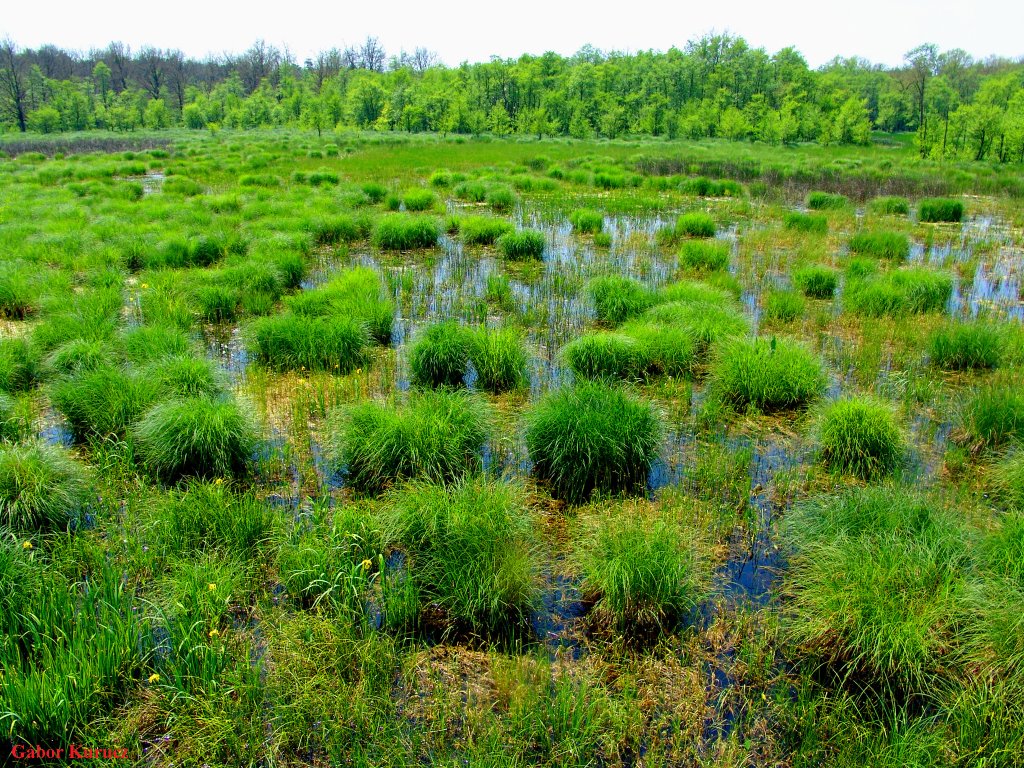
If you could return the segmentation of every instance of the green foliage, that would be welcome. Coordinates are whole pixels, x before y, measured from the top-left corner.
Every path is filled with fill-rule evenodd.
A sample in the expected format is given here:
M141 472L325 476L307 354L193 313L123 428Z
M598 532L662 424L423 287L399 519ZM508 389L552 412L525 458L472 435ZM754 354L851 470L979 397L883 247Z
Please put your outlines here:
M4 393L0 391L0 442L14 442L21 438L27 427L26 421L19 412L18 402Z
M381 216L376 223L372 236L372 242L375 247L387 250L408 250L434 247L440 235L439 227L433 219L422 216L411 216L403 214Z
M402 407L386 406L370 401L354 405L332 414L329 424L331 454L338 468L346 470L347 483L360 492L379 493L398 481L415 478L442 483L451 482L479 468L481 452L489 431L489 415L483 403L464 391L440 391L415 392Z
M891 408L887 405L873 398L859 397L835 401L824 408L818 419L819 460L827 467L835 471L868 479L890 474L899 467L908 443Z
M470 332L455 321L444 321L427 327L412 344L409 355L412 384L423 387L445 387L456 388L462 385L469 359L473 340Z
M587 284L587 290L593 302L598 320L607 325L614 326L642 314L655 303L654 294L645 286L631 278L614 275L596 277Z
M765 318L786 323L791 322L802 316L805 310L805 301L799 292L790 290L774 290L767 293L763 301L763 310Z
M991 369L999 366L1002 358L1004 342L1004 337L996 326L982 321L972 322L950 322L932 332L928 340L928 352L931 365L948 370Z
M696 608L708 594L710 580L708 570L698 551L694 532L683 527L675 510L658 510L644 514L612 508L592 521L578 543L574 556L583 575L582 591L596 602L595 615L619 631L631 635L656 630L672 631L680 620Z
M391 339L395 310L394 302L388 293L379 274L369 267L353 267L336 274L330 281L316 289L303 291L287 298L285 304L296 315L326 319L339 316L355 319L363 323L373 340L386 345Z
M729 263L730 255L730 247L728 242L692 240L688 240L682 244L679 254L680 264L690 269L713 271L726 269Z
M541 232L529 229L523 229L501 235L497 241L497 246L504 257L511 260L541 259L546 245L545 235Z
M503 236L510 236L514 229L513 225L504 219L480 216L472 216L461 219L459 229L463 242L468 245L490 245Z
M952 279L948 274L917 267L890 272L869 274L859 278L851 273L844 300L853 312L874 317L887 315L894 316L944 311L952 292Z
M618 329L619 333L636 341L646 357L649 373L659 373L667 376L690 378L696 375L700 344L693 329L685 326L678 326L639 319L626 323Z
M993 382L981 386L974 390L960 407L959 420L959 436L961 441L977 449L982 447L997 448L1024 437L1024 395L1016 383Z
M817 398L824 392L827 382L823 363L818 357L799 344L786 338L734 339L722 344L712 364L711 388L727 403L740 407L752 406L766 412L802 406Z
M41 365L37 348L24 339L0 339L0 391L15 393L29 390L36 384L41 372Z
M136 326L120 335L120 345L127 359L134 363L145 363L166 356L186 355L193 351L193 346L187 335L177 328L160 325Z
M528 384L529 379L527 369L528 360L522 333L510 326L498 329L479 328L472 332L469 342L469 359L477 373L476 383L478 387L493 394L522 389Z
M366 327L355 318L342 316L322 318L286 313L254 320L247 329L247 346L254 359L269 367L281 370L321 370L330 372L347 373L364 363L366 358L365 349L369 341Z
M790 212L785 214L783 221L784 229L801 233L821 235L827 234L828 228L828 220L824 215L816 214L806 214L798 212Z
M644 378L651 365L651 356L647 344L627 334L600 332L585 334L571 341L561 349L560 354L565 364L578 375L589 378L615 378L633 381L638 381Z
M161 402L149 410L134 427L132 432L140 456L147 467L164 479L173 480L185 476L220 477L243 473L256 447L257 435L253 417L232 398L189 397Z
M407 211L414 212L419 212L427 210L433 207L436 202L436 196L430 190L424 189L407 190L402 196L402 201Z
M841 210L849 207L849 201L845 196L838 194L833 194L820 191L812 191L807 197L806 204L809 209L814 210Z
M834 296L838 282L838 273L833 269L824 265L809 265L793 271L792 278L795 286L806 296L817 299L830 299Z
M515 207L517 200L515 195L510 187L502 185L491 185L487 190L485 198L485 202L494 210L498 212L509 212Z
M708 214L701 212L692 212L681 215L677 219L674 230L675 237L708 238L714 238L717 228L714 219Z
M905 234L888 231L862 231L855 234L849 241L850 252L862 255L902 261L908 257L910 249L910 240Z
M574 503L583 503L594 493L616 493L635 490L643 485L658 451L661 434L660 419L652 406L638 401L621 390L603 382L586 382L548 394L527 413L526 444L537 478L548 483L553 496Z
M524 489L515 484L481 477L463 479L447 487L417 482L398 490L388 498L384 518L384 538L408 554L409 578L421 607L433 606L443 611L446 629L467 628L474 632L506 633L525 621L540 595L539 538L531 510L527 507Z
M995 464L988 473L988 486L991 490L993 498L1003 507L1024 510L1024 451L1016 450L1006 455ZM1024 557L1019 561L1024 569Z
M600 212L590 209L583 208L572 211L569 216L569 220L572 227L573 231L582 234L596 234L603 230L604 217Z
M962 201L940 198L920 199L918 206L918 217L921 222L960 222L964 214L964 205Z
M341 242L349 243L360 239L362 233L359 225L351 215L335 215L328 218L319 219L311 224L311 231L315 242L320 245L329 245Z
M868 210L877 215L908 215L910 209L908 200L906 198L889 196L873 198L868 204Z
M177 355L158 359L147 367L144 374L145 378L154 384L161 398L174 398L213 397L224 393L226 389L226 381L222 371L212 360L188 355Z
M51 388L50 396L54 406L67 420L76 439L80 441L113 436L120 438L127 434L130 427L155 400L158 395L157 383L142 374L107 366L91 370L85 370L70 377L56 381Z
M884 688L911 686L918 690L937 671L947 651L962 594L962 577L957 566L964 560L964 540L957 526L927 501L897 489L867 488L801 505L785 519L784 538L796 551L790 560L785 589L791 609L786 631L790 640L823 662L870 674Z
M24 264L17 262L0 263L0 318L23 320L38 311L39 296L40 292L35 280L33 280L31 268Z
M39 443L12 445L0 443L0 525L18 530L63 530L81 518L89 499L86 470L63 449Z
M691 335L696 344L698 354L703 355L718 341L729 338L744 336L750 332L750 325L745 316L732 306L698 301L675 301L657 305L644 314L644 319L684 330Z

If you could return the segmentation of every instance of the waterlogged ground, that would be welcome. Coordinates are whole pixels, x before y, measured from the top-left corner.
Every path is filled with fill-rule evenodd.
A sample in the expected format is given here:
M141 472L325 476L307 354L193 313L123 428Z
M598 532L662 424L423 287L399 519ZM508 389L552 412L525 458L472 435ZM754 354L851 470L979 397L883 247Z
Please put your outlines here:
M364 634L339 630L340 619L285 592L272 552L230 597L227 660L206 684L182 696L139 673L119 698L65 724L75 732L131 745L139 765L318 765L479 764L623 765L785 765L874 761L878 764L964 764L958 744L945 745L933 709L914 710L935 736L927 750L904 758L886 718L828 710L829 687L782 636L787 605L780 590L790 554L780 540L779 524L794 503L860 483L825 471L816 460L815 418L826 402L873 393L894 406L910 440L896 482L972 500L987 462L955 441L961 402L992 374L942 372L928 366L928 333L950 319L984 318L1015 329L1023 319L1024 242L1019 211L1012 201L967 196L967 215L962 224L923 224L911 216L877 216L861 199L827 215L827 235L793 233L781 224L787 212L806 211L804 196L770 189L728 197L695 197L644 182L603 191L588 183L601 168L626 168L636 148L557 144L474 147L428 143L401 148L408 167L397 168L387 145L291 136L186 139L169 157L6 160L0 235L9 259L36 260L83 287L99 272L115 273L124 295L123 323L142 326L161 269L123 267L121 220L151 249L163 238L210 227L244 233L252 254L262 244L302 239L306 209L379 211L357 195L359 183L376 180L395 192L421 185L442 167L507 183L519 178L548 178L543 168L557 163L576 172L537 192L520 183L509 222L544 232L546 245L541 262L510 263L492 246L466 246L457 234L443 234L435 248L387 253L362 240L309 248L299 291L314 290L351 266L368 266L381 275L396 307L391 344L373 350L370 363L349 374L269 371L254 363L246 347L247 316L221 324L196 320L191 333L222 369L234 393L255 407L264 437L246 482L296 536L347 505L376 503L355 499L326 448L326 414L365 399L400 400L410 388L409 347L423 329L439 320L522 328L530 353L528 388L488 399L496 419L482 458L485 472L527 485L543 517L542 595L524 628L502 641L428 629L405 637L383 627L377 598L364 601ZM600 500L576 510L553 500L533 484L521 417L538 400L575 380L559 349L598 324L586 283L603 274L628 275L654 290L681 279L713 280L734 290L755 335L797 339L824 359L830 383L822 403L774 415L708 409L707 381L658 377L630 388L656 405L663 422L662 446L648 476L645 500ZM638 504L669 508L681 499L694 506L714 578L707 600L661 637L636 638L597 625L570 554L575 528L594 516ZM45 384L27 395L37 439L72 449L85 463L114 470L101 485L110 511L77 537L94 536L145 600L163 565L147 560L142 510L168 491L149 479L130 476L114 448L76 444L65 419L50 406ZM944 312L871 319L844 306L849 236L864 227L883 227L910 235L909 263L950 273L955 286ZM714 275L681 267L677 248L658 237L681 213L696 210L711 214L731 252L727 271ZM785 322L765 315L770 292L791 287L794 268L813 261L841 270L835 299L807 299L799 316ZM437 219L468 214L496 215L486 205L459 200L451 186L435 186ZM567 215L582 205L603 211L606 241L573 232ZM4 339L27 335L48 316L41 310L3 324ZM40 555L72 572L81 563L40 535ZM400 552L388 552L379 578L399 583L408 564ZM328 169L339 182L310 189L292 174ZM132 183L141 190L129 204L104 197L104 187ZM865 732L879 750L852 755L844 744ZM167 185L178 175L195 181L200 191L182 196ZM62 172L91 165L112 166L111 175ZM23 223L32 210L41 210L43 235ZM278 180L239 186L242 171ZM994 765L1014 765L1016 758L997 749ZM170 636L156 640L156 655L175 647ZM521 164L537 154L548 156L533 172Z

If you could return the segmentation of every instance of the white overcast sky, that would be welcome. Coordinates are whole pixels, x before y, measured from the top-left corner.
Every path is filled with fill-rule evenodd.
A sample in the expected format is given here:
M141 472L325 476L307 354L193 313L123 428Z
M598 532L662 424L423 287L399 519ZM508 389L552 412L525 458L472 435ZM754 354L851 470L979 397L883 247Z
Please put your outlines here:
M619 2L543 0L498 3L481 0L446 2L391 0L312 2L189 0L144 3L125 0L56 0L29 2L6 0L0 16L0 37L7 35L24 48L48 43L82 51L118 40L135 49L143 45L180 49L192 57L243 51L257 38L290 51L300 63L315 51L359 43L369 35L377 36L389 54L422 46L435 50L448 65L552 50L568 56L587 43L607 51L667 50L712 31L741 35L754 47L764 47L770 54L792 44L815 68L836 56L859 56L887 66L900 64L904 52L924 42L934 42L940 49L963 48L978 59L993 55L1024 58L1024 0L853 0L840 3L828 0L704 0L698 3L681 0L623 0Z

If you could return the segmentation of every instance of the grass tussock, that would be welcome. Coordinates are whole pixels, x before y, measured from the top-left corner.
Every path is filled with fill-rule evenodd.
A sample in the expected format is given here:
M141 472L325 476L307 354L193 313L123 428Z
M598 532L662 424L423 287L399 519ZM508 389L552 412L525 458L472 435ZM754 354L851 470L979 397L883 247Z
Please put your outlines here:
M173 480L186 476L209 477L224 477L244 473L256 447L257 433L253 416L235 400L226 398L190 397L161 402L149 410L133 428L132 433L139 455L146 466L162 479Z
M812 210L842 210L850 206L849 199L842 195L818 191L811 191L807 197L806 202L807 207Z
M809 265L793 271L792 277L794 285L807 297L817 299L830 299L834 297L838 283L838 272L833 268L823 265Z
M439 483L452 482L480 468L480 454L490 429L490 417L484 404L466 391L415 392L403 406L388 406L374 402L366 402L342 409L331 416L328 430L331 454L338 468L345 471L348 484L360 492L379 493L399 481L416 478Z
M1024 437L1024 393L1017 384L997 381L980 386L967 396L959 408L959 426L955 434L959 442L967 445L973 450L1004 447Z
M824 408L818 419L817 428L820 461L831 470L868 480L890 474L899 467L907 447L907 441L891 407L873 398L860 397L835 401Z
M80 441L111 437L122 438L126 436L131 426L155 401L159 395L158 382L141 373L106 366L93 370L88 370L55 382L50 389L50 397L54 406L66 419L75 438Z
M934 223L957 223L962 221L965 209L962 201L942 198L930 198L919 201L918 208L918 217L921 222Z
M303 370L347 373L364 364L369 337L365 325L352 317L339 316L322 318L286 313L254 320L247 329L247 347L254 359L268 367L280 370Z
M476 385L485 391L495 394L522 389L529 383L528 368L528 357L522 333L511 326L498 329L478 328L471 334L469 346L469 359L476 372Z
M432 218L402 214L385 215L377 220L372 235L372 243L375 247L385 250L409 250L430 248L436 245L440 234L438 224Z
M981 321L972 322L949 322L932 332L928 339L928 358L933 366L947 370L993 369L999 366L1003 355L1004 337L997 326Z
M680 265L691 270L710 271L724 270L728 267L730 256L730 243L713 240L687 240L682 245L679 252Z
M89 500L87 471L64 449L39 443L20 445L0 445L0 526L20 531L41 531L66 530L72 523L80 520Z
M546 246L546 239L544 233L529 229L525 229L501 235L497 240L498 249L505 258L514 261L523 261L533 259L538 260L542 259L544 250Z
M590 209L576 209L570 214L569 218L573 231L579 234L594 234L599 233L603 230L604 222L604 217L600 212Z
M873 272L859 276L855 271L850 273L845 300L850 309L857 313L873 317L887 316L900 316L944 311L952 293L952 278L948 274L922 268L910 268L889 272Z
M473 339L470 331L455 321L444 321L427 327L412 344L409 357L412 383L417 386L434 388L439 387L457 388L462 385L467 370Z
M717 228L715 221L710 215L702 212L690 212L679 216L675 224L674 233L677 238L714 238Z
M899 261L907 260L910 250L910 240L905 234L889 231L861 231L852 236L849 241L850 252L860 255Z
M775 337L771 339L734 339L722 345L712 364L711 375L711 389L725 402L735 407L754 407L765 412L804 406L817 398L824 392L827 382L823 362L799 343Z
M587 382L546 395L527 415L526 444L538 479L547 482L553 496L571 503L583 503L594 493L616 493L632 491L643 486L658 450L661 433L660 419L652 406L637 400L622 390L602 382Z
M655 296L646 286L628 277L611 275L594 278L587 285L587 291L593 303L598 321L613 327L642 314L655 303Z
M470 216L459 220L459 233L464 243L468 245L490 245L495 243L499 238L511 234L515 228L509 221L500 218L480 216Z
M432 623L442 623L445 630L463 630L494 635L506 634L524 623L540 595L539 539L533 513L527 504L524 490L517 484L481 477L463 479L447 487L418 482L400 488L387 498L383 517L384 541L406 553L408 573L406 589L411 591L420 610L429 606L444 613L442 618L432 617ZM395 624L405 617L400 615L385 617Z

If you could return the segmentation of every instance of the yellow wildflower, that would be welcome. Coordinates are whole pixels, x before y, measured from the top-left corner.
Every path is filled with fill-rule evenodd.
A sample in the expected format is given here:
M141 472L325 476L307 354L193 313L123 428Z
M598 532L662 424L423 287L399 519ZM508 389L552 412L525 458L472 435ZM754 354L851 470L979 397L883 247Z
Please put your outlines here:
M25 540L22 545L24 550L29 550L33 549L33 545L31 541Z
M220 634L218 629L214 628L209 633L209 637L212 638L218 637Z
M222 485L224 481L223 478L219 477L215 479L214 484L220 486L218 485Z
M159 682L160 678L159 674L153 673L155 674L150 675L148 679L149 684L150 683L155 683Z
M147 283L142 283L141 286L142 289L148 289L148 287L149 287Z
M211 582L212 583L208 583L208 590L213 592L216 588L216 584Z
M369 570L372 566L372 561L369 559L364 559L361 564L363 570Z

